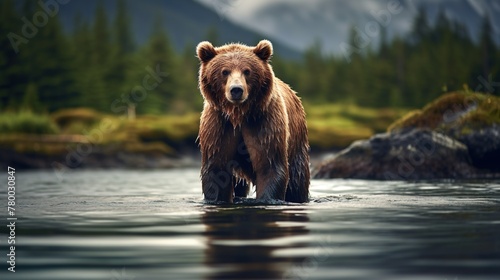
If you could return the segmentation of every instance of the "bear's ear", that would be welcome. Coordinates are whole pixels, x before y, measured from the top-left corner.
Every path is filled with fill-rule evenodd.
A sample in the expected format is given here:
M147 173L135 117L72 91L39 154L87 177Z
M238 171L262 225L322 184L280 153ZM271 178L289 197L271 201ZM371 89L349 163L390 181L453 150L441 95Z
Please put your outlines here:
M206 63L210 61L212 59L217 55L217 52L211 43L207 41L201 41L197 46L196 50L197 56L201 62Z
M269 61L273 53L273 47L271 42L267 40L261 40L254 49L253 52L260 58L264 61L267 62Z

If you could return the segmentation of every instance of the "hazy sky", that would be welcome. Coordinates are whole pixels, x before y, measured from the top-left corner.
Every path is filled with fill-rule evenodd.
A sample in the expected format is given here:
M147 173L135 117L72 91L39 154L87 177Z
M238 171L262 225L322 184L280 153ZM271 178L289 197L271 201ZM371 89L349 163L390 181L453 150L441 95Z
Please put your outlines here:
M338 52L341 44L347 40L349 28L353 26L362 30L369 28L376 31L378 27L372 24L376 19L374 15L382 13L387 13L389 4L395 1L384 0L262 0L196 0L206 5L212 6L222 20L230 20L251 29L280 41L297 50L303 50L311 45L316 41L320 41L327 52ZM389 38L396 34L406 34L412 27L413 19L417 12L417 6L426 5L431 20L435 17L440 8L444 8L448 18L468 23L469 31L476 33L482 16L489 13L493 24L494 33L499 34L500 21L497 16L500 11L500 0L399 0L401 11L391 15L386 25ZM379 38L376 34L370 37L371 44L377 47Z
M250 0L252 1L244 0L196 0L199 2L215 7L215 10L222 16L226 16L232 19L240 21L244 21L250 19L253 14L260 9L266 6L271 5L277 2L300 2L300 0L275 0L271 1L267 0Z
M307 1L299 0L250 0L252 1L244 0L196 0L207 5L212 6L222 19L227 18L244 26L251 27L252 29L263 30L270 28L266 23L254 21L258 18L260 13L264 12L271 7L283 3L289 6L300 7L305 17L306 12L317 10L325 0L311 0Z
M307 1L299 0L251 0L196 0L202 3L213 7L222 20L227 19L265 35L269 35L298 50L302 50L308 47L316 40L320 40L326 50L333 50L346 39L349 28L353 23L367 21L367 19L361 17L372 11L380 11L386 9L387 1L359 0L354 1L336 0L311 0ZM403 32L409 30L410 24L406 15L401 17L393 19L394 29ZM410 4L404 13L413 15L417 10ZM401 0L403 2L413 0ZM272 9L278 7L280 9Z

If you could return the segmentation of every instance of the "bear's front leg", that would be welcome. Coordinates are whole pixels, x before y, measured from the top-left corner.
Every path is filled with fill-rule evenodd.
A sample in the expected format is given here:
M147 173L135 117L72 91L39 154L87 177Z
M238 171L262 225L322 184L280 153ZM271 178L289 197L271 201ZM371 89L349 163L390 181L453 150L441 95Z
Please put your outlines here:
M267 201L271 199L285 200L286 189L288 182L288 170L287 165L283 163L283 161L271 159L271 163L267 165L262 165L256 172L256 199L259 200Z
M285 200L285 195L288 182L288 168L286 144L284 134L266 134L264 130L259 130L260 132L245 129L243 136L250 158L252 167L255 173L255 182L253 182L256 186L256 198L259 200L267 200L274 199Z
M237 149L238 141L242 137L235 134L233 127L219 112L215 111L211 107L206 107L202 113L199 136L199 141L202 158L201 176L203 193L206 201L213 202L233 202L234 185L233 178L233 172L235 167L237 167L237 162L233 159Z
M203 164L201 172L202 187L205 200L209 202L224 202L233 203L233 194L234 190L233 179L232 173L227 168L208 163L209 164Z

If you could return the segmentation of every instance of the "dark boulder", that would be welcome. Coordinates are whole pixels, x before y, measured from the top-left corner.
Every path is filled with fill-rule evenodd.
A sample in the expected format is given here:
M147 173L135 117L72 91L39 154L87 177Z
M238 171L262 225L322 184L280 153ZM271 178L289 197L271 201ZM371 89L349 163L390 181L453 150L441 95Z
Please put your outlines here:
M470 132L470 133L459 135L456 138L468 147L470 157L473 165L479 168L495 172L500 172L500 125L492 125L492 126Z
M356 142L330 159L323 162L314 172L314 178L346 178L388 180L411 180L453 178L469 178L476 177L478 171L473 165L466 145L445 135L426 129L411 129L407 130L401 130L396 133L377 134L368 140L361 140Z

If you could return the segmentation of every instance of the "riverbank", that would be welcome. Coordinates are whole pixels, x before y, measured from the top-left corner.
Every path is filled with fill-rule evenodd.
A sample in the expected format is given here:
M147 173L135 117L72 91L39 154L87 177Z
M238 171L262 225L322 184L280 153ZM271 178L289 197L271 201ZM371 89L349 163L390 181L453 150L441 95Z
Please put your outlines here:
M49 115L43 115L26 112L0 114L0 151L2 155L0 164L16 166L29 169L58 168L167 168L192 166L199 163L199 149L196 142L199 124L199 111L182 115L142 115L132 118L101 113L85 108L77 108L59 111ZM308 118L309 137L314 159L321 158L323 154L342 149L354 141L369 137L375 133L384 131L387 126L404 114L408 110L400 109L374 109L345 104L305 104Z

